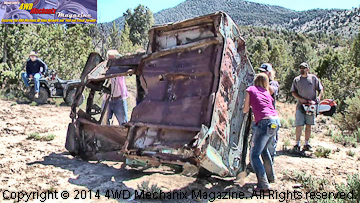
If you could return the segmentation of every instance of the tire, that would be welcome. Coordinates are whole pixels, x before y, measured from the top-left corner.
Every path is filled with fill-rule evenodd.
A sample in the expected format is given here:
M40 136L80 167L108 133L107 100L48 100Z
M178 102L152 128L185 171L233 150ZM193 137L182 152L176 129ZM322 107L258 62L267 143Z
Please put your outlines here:
M39 98L34 98L35 90L33 86L31 90L29 93L28 97L31 101L35 101L38 104L46 104L49 97L49 94L47 89L43 87L40 87L39 92Z
M73 104L75 98L76 90L77 89L73 89L69 91L66 96L64 100L65 100L66 104L70 106ZM84 96L83 93L80 99L77 104L77 106L79 106L83 103L84 99Z

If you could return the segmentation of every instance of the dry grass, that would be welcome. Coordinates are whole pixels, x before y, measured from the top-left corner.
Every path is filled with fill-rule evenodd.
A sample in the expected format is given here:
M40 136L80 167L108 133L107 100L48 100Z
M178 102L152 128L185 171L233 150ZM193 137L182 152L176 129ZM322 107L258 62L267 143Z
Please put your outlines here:
M283 119L289 122L290 125L293 124L295 113L295 104L291 104L287 103L277 102L276 105L276 109L280 117L280 119Z

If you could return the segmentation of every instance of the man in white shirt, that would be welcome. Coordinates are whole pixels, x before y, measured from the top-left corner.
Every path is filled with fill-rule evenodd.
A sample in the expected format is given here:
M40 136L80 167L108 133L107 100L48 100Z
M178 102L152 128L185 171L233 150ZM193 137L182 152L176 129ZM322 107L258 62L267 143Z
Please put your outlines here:
M117 76L119 77L111 78L111 89L110 100L107 109L108 112L107 125L110 125L110 121L112 118L114 113L120 125L121 125L127 122L128 122L127 109L127 103L128 93L127 88L125 82L125 76ZM121 55L115 50L109 50L107 54L109 60L110 59L114 59L118 56Z

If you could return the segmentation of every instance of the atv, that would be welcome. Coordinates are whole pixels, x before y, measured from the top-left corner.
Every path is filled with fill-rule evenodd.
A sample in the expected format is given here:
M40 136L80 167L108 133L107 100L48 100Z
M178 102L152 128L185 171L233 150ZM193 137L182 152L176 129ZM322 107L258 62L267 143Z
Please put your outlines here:
M43 104L47 103L48 98L63 98L66 104L68 105L72 105L76 91L77 86L80 85L81 80L63 80L58 77L55 70L49 70L47 74L43 77L40 80L40 87L39 96L38 98L34 98L35 90L34 86L34 82L31 78L30 82L30 88L31 88L27 95L28 99L32 101L34 101L39 104ZM82 104L84 99L84 95L82 95L82 97L78 100L77 105L78 107Z

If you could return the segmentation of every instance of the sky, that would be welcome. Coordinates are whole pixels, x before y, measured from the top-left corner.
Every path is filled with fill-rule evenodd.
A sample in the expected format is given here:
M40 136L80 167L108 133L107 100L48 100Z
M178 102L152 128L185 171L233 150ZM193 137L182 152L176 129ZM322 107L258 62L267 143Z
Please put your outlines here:
M119 17L129 8L134 9L137 5L142 4L148 7L154 13L164 9L173 7L179 4L185 0L98 0L98 22L109 22ZM272 5L276 5L298 11L301 11L319 8L324 9L338 8L341 9L349 9L360 6L360 0L249 0L249 1L258 3L262 3Z

